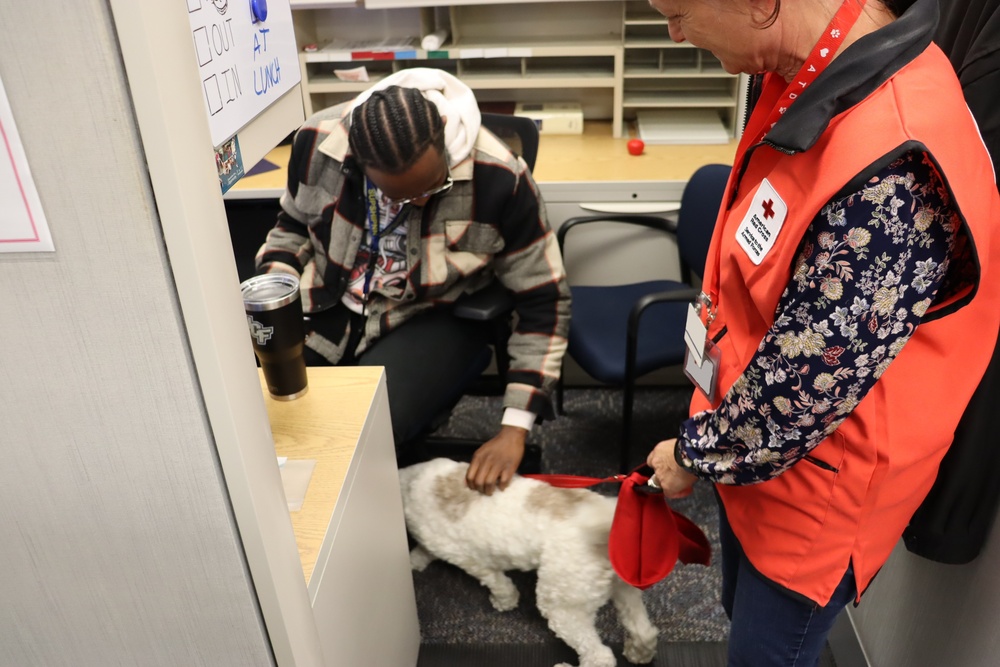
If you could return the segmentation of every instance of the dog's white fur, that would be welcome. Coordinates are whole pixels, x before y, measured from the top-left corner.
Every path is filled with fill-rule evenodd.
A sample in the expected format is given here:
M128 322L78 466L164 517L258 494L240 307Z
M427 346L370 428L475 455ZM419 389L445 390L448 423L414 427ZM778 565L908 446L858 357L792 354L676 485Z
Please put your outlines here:
M626 633L624 655L632 663L649 663L656 653L657 631L650 621L639 590L623 582L612 570L607 553L609 533L616 501L589 490L557 488L539 481L516 476L505 491L486 496L467 488L465 480L468 465L441 458L399 470L406 526L418 544L410 553L412 568L421 572L435 557L461 568L490 590L490 601L499 612L517 607L519 594L505 570L537 570L536 605L552 631L579 654L580 667L614 667L617 662L610 648L603 644L595 628L596 613L611 598Z

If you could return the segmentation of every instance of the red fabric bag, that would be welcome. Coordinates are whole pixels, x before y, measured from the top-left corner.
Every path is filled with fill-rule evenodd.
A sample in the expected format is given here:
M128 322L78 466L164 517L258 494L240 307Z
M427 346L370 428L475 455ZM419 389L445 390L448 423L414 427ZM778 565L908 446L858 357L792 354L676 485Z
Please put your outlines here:
M691 563L710 564L711 548L706 537L699 527L686 517L671 508L660 490L646 484L653 471L647 466L642 466L628 475L618 475L606 478L597 478L567 475L525 475L559 487L582 488L606 482L620 482L621 486L609 540L609 558L616 573L628 584L644 590L670 574L678 559L685 564Z

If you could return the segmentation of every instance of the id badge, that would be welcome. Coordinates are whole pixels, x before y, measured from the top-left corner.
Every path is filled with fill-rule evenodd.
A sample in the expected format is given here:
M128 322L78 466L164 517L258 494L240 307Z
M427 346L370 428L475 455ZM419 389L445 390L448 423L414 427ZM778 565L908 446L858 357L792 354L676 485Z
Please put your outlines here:
M684 369L685 374L699 390L703 393L710 403L714 404L716 399L719 363L721 358L721 350L710 340L706 340L702 360L698 363L694 354L688 349L685 354Z
M688 308L685 330L685 342L688 354L692 356L696 365L701 365L704 356L708 333L707 328L702 322L700 316L700 306L691 303Z

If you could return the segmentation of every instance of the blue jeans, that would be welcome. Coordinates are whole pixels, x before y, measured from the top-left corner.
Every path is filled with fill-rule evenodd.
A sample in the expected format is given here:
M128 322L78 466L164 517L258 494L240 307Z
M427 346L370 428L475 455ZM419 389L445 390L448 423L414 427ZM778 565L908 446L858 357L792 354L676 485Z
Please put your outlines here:
M720 530L722 573L722 604L731 621L728 651L728 667L815 667L826 644L827 637L839 613L856 596L853 568L849 563L843 578L826 606L820 606L778 586L753 569L731 529L720 502Z

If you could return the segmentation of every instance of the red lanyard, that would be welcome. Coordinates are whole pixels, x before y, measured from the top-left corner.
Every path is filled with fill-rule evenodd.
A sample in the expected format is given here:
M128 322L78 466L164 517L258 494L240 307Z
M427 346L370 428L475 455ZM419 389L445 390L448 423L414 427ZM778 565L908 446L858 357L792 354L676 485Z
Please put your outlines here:
M828 65L835 55L864 8L867 0L845 0L834 16L796 75L786 86L783 92L778 98L760 129L753 137L756 143L760 141L802 93ZM776 84L780 85L780 78L772 74L767 81L768 87Z
M783 79L772 73L766 77L764 88L738 150L737 157L744 155L749 146L760 142L808 86L826 69L863 10L867 0L845 0L830 22L793 79L782 89ZM718 307L719 271L722 248L722 229L712 243L706 275L710 277L708 293L701 296L700 301L707 307L709 323L714 317L713 310ZM770 112L764 115L764 110L770 106Z

